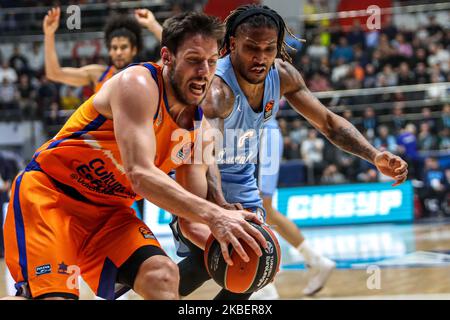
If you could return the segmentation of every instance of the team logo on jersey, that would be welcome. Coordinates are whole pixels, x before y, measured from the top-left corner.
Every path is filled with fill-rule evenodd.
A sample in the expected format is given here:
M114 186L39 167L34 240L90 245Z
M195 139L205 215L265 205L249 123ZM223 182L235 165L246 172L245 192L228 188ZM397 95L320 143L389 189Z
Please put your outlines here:
M264 121L268 120L272 115L273 114L274 100L271 100L265 105L264 110Z
M159 126L162 122L163 118L162 120L163 113L160 109L159 107L158 111L157 120L156 118L155 126Z
M177 157L181 160L183 161L189 158L190 155L194 146L194 143L192 142L188 142L190 143L186 143L177 153Z
M35 268L36 277L37 276L38 276L46 274L50 274L52 272L50 263L45 265L42 265Z
M156 241L156 238L152 232L151 233L150 229L144 227L140 227L139 230L142 235L145 239L155 239Z
M58 273L61 274L68 274L68 265L67 265L63 262L62 262L58 264Z

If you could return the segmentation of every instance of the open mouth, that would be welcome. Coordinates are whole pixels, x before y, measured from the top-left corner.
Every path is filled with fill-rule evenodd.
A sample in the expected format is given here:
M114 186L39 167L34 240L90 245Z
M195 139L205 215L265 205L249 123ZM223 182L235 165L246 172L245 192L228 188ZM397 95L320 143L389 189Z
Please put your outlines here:
M252 67L250 70L250 71L259 75L265 74L263 73L266 71L266 67L264 66L259 66L257 67Z
M202 96L204 93L206 88L206 84L201 82L191 82L189 85L189 89L193 95Z

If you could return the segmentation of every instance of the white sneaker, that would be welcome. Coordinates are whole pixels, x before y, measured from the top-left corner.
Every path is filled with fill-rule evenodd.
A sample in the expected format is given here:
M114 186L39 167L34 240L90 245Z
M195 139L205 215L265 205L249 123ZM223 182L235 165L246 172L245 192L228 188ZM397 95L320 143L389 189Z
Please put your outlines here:
M280 297L275 286L272 281L272 283L267 284L266 286L252 294L250 298L250 300L278 300Z
M317 293L322 289L332 272L336 267L336 263L333 261L325 257L321 257L317 264L310 266L310 278L303 292L306 296L311 296Z

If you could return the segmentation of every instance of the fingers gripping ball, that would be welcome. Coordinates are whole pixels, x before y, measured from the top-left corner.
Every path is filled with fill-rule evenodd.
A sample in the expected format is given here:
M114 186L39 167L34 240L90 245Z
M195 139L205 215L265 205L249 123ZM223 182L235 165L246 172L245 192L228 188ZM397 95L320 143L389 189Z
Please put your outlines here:
M241 244L249 257L249 262L244 262L235 250L231 248L230 255L233 262L233 266L229 266L224 260L219 242L211 235L208 240L205 248L204 257L206 268L211 277L222 287L234 293L250 293L259 290L272 281L279 270L281 255L280 247L277 238L267 225L258 225L252 222L249 222L262 233L266 240L268 245L268 249L261 248L263 253L260 258L256 254L245 242L241 241Z

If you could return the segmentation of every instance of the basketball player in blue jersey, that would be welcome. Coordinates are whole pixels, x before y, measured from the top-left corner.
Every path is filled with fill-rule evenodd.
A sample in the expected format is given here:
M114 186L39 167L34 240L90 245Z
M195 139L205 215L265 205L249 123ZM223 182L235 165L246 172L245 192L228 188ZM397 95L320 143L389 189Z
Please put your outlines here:
M205 115L215 127L223 133L223 146L215 152L220 166L210 165L208 172L208 195L210 200L225 206L241 207L259 213L264 220L265 214L255 175L260 139L259 133L264 123L274 118L278 110L280 97L284 96L292 107L339 148L356 155L372 163L384 174L395 179L394 186L403 183L407 177L407 163L400 158L388 152L381 152L374 148L354 126L343 118L331 112L311 94L298 70L291 65L284 38L287 29L281 16L273 10L265 6L251 4L239 7L230 14L226 21L226 34L221 50L222 57L218 62L216 75L202 105ZM180 271L180 295L186 296L202 285L209 277L203 262L203 250L210 233L206 225L179 218L172 225L175 238L188 247L190 251L187 257L178 264ZM223 289L215 299L248 299L251 294L234 294Z

